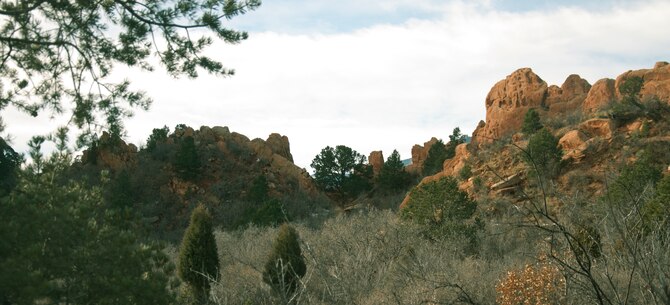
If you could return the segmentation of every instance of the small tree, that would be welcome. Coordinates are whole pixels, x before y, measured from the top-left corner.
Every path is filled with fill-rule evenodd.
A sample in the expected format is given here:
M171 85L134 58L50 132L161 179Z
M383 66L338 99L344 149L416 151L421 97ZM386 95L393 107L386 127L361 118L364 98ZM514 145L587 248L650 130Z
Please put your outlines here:
M563 152L558 146L558 139L546 129L542 128L534 134L530 139L527 147L522 156L532 170L537 172L541 176L549 178L554 178L559 173Z
M447 159L447 151L445 146L441 139L439 140L431 146L428 153L423 165L423 175L428 176L433 175L443 170L443 162Z
M461 132L459 127L457 127L453 129L452 133L453 134L449 136L449 141L446 145L445 147L446 151L446 156L445 160L453 158L455 155L455 151L457 146L461 144L466 142L466 137Z
M200 205L192 212L189 225L184 235L180 248L178 267L178 274L181 279L186 282L188 291L198 303L206 303L209 296L210 281L219 279L219 261L216 243L213 233L212 222L212 217L203 205Z
M411 179L410 174L404 170L404 165L401 160L398 152L395 149L383 165L378 178L379 186L383 189L389 191L396 191L404 189L407 187Z
M152 130L152 134L148 137L146 149L151 152L153 152L156 148L158 144L163 143L167 140L169 131L169 127L165 126L162 128L155 128Z
M543 125L541 124L539 115L535 109L531 108L526 112L523 123L522 128L523 133L528 136L532 136L536 132L543 128Z
M187 136L182 139L178 150L176 156L175 166L177 170L179 176L184 179L191 180L197 177L201 164L195 143L193 137Z
M306 265L302 255L299 240L299 236L296 230L287 224L283 224L279 229L279 234L273 245L273 249L265 266L263 274L263 280L266 284L270 285L273 289L282 299L286 304L299 286L300 280L306 273Z

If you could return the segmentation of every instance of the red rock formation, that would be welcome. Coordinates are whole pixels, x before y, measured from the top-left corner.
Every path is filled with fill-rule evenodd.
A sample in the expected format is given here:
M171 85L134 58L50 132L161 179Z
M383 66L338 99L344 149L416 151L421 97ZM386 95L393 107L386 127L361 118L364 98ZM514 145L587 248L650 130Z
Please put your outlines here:
M617 77L615 84L615 92L618 98L620 96L619 87L628 78L637 76L643 79L644 83L639 95L643 100L650 97L657 97L670 103L670 65L666 62L657 62L653 69L645 69L630 71L624 73Z
M539 108L544 105L545 98L548 88L546 83L529 68L524 68L515 71L504 79L495 84L488 94L485 101L486 109L486 122L483 128L477 130L475 142L480 143L489 143L501 137L520 129L526 111L531 108Z
M580 161L585 157L584 153L587 148L587 143L588 137L582 132L578 130L572 130L564 135L559 141L559 145L564 152L563 158L564 160L571 159L575 161Z
M382 151L372 151L369 156L368 159L368 163L372 166L374 177L378 176L384 164L384 159Z
M433 136L429 141L425 142L423 146L417 144L413 146L412 151L412 163L406 168L408 172L413 173L420 173L423 168L423 164L427 157L429 151L433 144L439 140Z
M95 149L88 149L84 151L81 160L82 164L92 164L115 171L134 164L137 159L137 147L132 144L126 144L122 139L114 139L106 132L104 132L98 141Z
M553 85L549 87L546 99L545 104L549 109L549 115L553 116L571 112L580 108L586 98L591 86L586 80L575 74L568 76L568 77L560 88Z
M288 138L277 133L271 133L266 141L267 144L273 152L283 157L292 162L294 162L292 155L290 151L290 146Z
M596 111L614 100L616 96L615 91L615 82L613 79L605 78L600 80L599 80L593 85L589 91L587 96L582 106L583 111L587 113L592 113Z

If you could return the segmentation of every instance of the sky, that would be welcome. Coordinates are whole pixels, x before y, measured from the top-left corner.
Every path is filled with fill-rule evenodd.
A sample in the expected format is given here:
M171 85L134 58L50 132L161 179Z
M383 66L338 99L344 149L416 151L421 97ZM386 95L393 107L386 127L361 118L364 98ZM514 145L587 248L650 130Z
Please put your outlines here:
M382 150L386 158L396 148L403 158L410 158L411 147L435 137L446 140L456 126L468 135L485 116L484 100L491 87L518 68L529 67L549 84L561 85L570 74L578 74L592 84L604 77L614 78L625 71L652 67L656 61L670 61L670 0L607 1L603 0L582 1L432 0L265 0L259 9L229 21L231 28L248 31L251 38L237 45L217 43L206 52L237 72L235 76L223 78L202 74L198 79L170 78L160 66L152 74L117 66L115 76L131 79L134 88L145 90L155 101L149 112L137 111L134 117L126 121L127 141L139 146L146 141L152 129L184 123L196 129L202 126L225 126L250 138L264 138L274 132L288 136L296 165L310 170L311 160L326 146L346 145L366 156L373 150ZM16 149L24 152L29 135L51 131L58 123L42 116L34 120L18 113L3 114Z

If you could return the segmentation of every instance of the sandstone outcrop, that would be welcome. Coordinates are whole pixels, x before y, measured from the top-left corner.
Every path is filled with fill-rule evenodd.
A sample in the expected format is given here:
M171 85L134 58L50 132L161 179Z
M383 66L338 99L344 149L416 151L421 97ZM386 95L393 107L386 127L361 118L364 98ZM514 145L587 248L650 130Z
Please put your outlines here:
M654 97L670 102L670 65L666 62L657 62L653 69L645 69L629 71L618 76L615 82L615 92L617 97L621 97L619 90L619 88L626 79L633 77L641 77L644 81L643 86L639 94L640 98L644 99Z
M449 176L454 176L458 175L461 170L465 165L467 161L471 156L470 152L468 150L468 144L463 143L456 146L455 155L453 158L445 160L443 164L443 171L444 175Z
M613 134L613 124L610 119L606 119L594 118L596 119L591 119L584 122L579 125L579 130L584 133L587 137L591 138L596 137L600 137L604 139L611 139Z
M290 151L290 146L289 142L288 137L280 135L276 133L271 133L266 141L266 142L272 151L277 154L283 157L292 162L294 162L293 157Z
M593 85L589 91L587 96L582 106L582 110L587 113L592 113L613 101L616 97L615 90L615 80L607 78L599 80Z
M575 74L568 76L568 77L560 88L553 85L549 87L547 96L545 101L545 105L549 110L549 115L554 116L569 113L575 110L580 109L592 86L586 80Z
M564 153L563 155L563 159L566 160L570 159L576 161L580 161L585 157L584 153L588 147L587 141L589 138L582 132L578 130L572 130L564 135L559 141L559 145L562 149Z
M126 167L136 164L137 158L137 147L132 144L128 144L120 139L113 139L107 132L103 132L102 136L98 140L95 147L85 150L81 158L82 164L92 164L115 171L122 169Z
M423 164L427 157L429 151L433 144L434 144L439 140L433 136L429 141L425 142L423 146L417 144L413 146L411 151L412 157L412 163L406 168L408 172L413 173L420 173L423 168Z
M369 156L368 158L368 162L372 167L374 176L377 177L381 171L382 168L384 164L384 159L382 151L372 151Z
M519 130L523 122L524 115L527 110L531 108L538 108L543 107L548 88L547 84L529 68L522 68L514 72L503 80L495 84L488 94L485 101L486 109L486 121L485 125L477 130L476 137L473 141L477 143L489 143L503 136L510 134L514 131Z

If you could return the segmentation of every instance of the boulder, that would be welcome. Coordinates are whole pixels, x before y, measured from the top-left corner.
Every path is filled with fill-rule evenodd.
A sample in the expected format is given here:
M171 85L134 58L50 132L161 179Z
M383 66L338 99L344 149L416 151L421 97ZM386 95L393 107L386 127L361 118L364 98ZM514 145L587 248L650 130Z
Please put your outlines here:
M506 178L502 181L499 182L492 185L491 184L490 190L495 191L511 188L520 185L523 181L522 175L519 173L517 173Z
M525 113L531 108L539 108L544 106L545 97L548 89L547 84L529 68L522 68L514 72L503 80L495 84L488 94L485 101L486 109L486 122L482 129L477 131L475 142L480 143L490 143L494 140L520 129Z
M608 119L594 118L584 122L579 125L579 130L584 133L587 137L591 138L596 137L600 137L606 139L611 139L614 130L612 122Z
M382 151L372 151L369 156L368 158L368 162L372 167L374 176L377 177L381 171L382 168L384 164L384 159Z
M589 138L585 134L578 130L572 130L564 135L559 141L559 145L562 149L564 153L562 158L565 160L571 159L576 161L580 161L584 158L585 154L584 153L588 147L586 142Z
M582 110L588 113L592 113L613 101L616 97L615 90L615 80L607 78L599 80L593 85L589 91L587 96L582 105Z
M292 162L294 162L292 155L290 151L290 146L288 137L281 135L277 133L271 133L266 141L267 144L274 153L279 155L283 157Z

